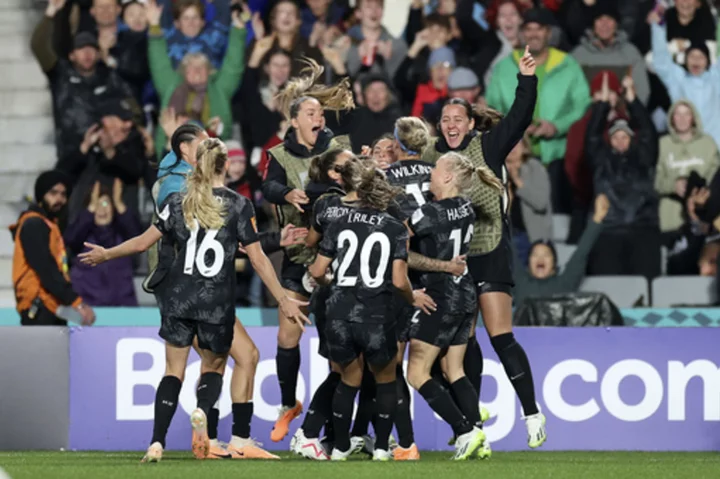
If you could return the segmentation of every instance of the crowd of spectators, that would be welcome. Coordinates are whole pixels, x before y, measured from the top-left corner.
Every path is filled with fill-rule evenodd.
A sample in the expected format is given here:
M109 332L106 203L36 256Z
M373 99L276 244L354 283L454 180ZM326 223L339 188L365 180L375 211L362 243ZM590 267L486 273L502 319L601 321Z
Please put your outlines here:
M274 98L291 76L301 72L306 57L324 65L327 83L348 76L352 82L357 109L343 115L327 114L327 124L337 134L349 134L355 153L368 146L379 161L392 162L393 122L403 114L424 117L432 131L440 119L442 102L460 96L478 108L492 108L507 114L514 98L520 56L526 44L537 61L538 99L532 126L506 160L511 202L509 214L520 267L535 276L541 251L536 247L553 236L553 213L572 215L568 244L577 243L589 222L593 231L573 267L573 281L586 264L588 274L619 275L716 274L720 220L720 154L720 68L717 61L715 6L705 0L675 0L674 5L648 0L412 0L407 12L386 0L51 0L33 33L30 46L52 88L58 167L73 179L65 241L73 254L88 240L108 246L134 234L148 218L146 200L157 173L157 163L169 150L168 139L180 123L199 122L211 136L227 140L232 161L227 185L256 203L262 228L272 228L274 215L259 191L267 161L266 150L281 142L287 126ZM74 284L110 284L105 277L113 275L112 294L82 292L91 305L127 305L137 301L129 288L117 282L132 282L131 262L91 273L76 265L71 273ZM263 296L247 262L237 264L243 286L238 304L263 305ZM403 33L395 37L381 22L387 10L408 16ZM669 251L661 261L661 246Z

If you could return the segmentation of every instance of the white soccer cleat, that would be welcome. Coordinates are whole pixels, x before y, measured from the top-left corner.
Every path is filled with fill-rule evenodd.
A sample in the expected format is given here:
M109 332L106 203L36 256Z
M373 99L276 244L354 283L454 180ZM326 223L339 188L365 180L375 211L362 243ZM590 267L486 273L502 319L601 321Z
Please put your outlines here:
M363 451L365 447L365 442L363 437L358 436L354 436L350 438L351 448L351 454L357 454Z
M363 437L362 435L363 443L363 452L367 454L372 456L374 453L375 440L372 436L368 435L364 435Z
M296 432L291 442L291 451L296 454L312 460L323 461L331 460L318 438L306 438L301 427Z
M141 461L142 463L159 462L161 461L164 450L162 445L158 442L154 442L154 443L150 445L145 455Z
M374 461L378 461L385 462L393 460L393 455L390 451L380 450L382 449L377 449L373 451L373 455L372 460Z
M477 451L482 447L485 440L485 433L480 429L474 427L471 431L458 437L455 444L456 451L451 460L459 461L466 460L477 454Z
M525 417L525 421L528 435L528 446L533 449L541 446L547 440L545 427L546 419L544 415L539 412L533 415Z
M345 461L349 458L352 453L352 448L351 448L344 452L334 448L332 452L331 459L333 461Z

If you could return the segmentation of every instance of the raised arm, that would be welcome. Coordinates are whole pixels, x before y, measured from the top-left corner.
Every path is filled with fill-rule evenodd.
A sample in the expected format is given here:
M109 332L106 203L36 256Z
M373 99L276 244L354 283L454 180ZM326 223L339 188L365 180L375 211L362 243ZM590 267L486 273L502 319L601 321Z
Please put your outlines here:
M239 15L236 11L233 15L233 23L228 40L228 44L222 64L215 82L219 89L229 98L234 94L241 82L245 65L245 45L246 29Z

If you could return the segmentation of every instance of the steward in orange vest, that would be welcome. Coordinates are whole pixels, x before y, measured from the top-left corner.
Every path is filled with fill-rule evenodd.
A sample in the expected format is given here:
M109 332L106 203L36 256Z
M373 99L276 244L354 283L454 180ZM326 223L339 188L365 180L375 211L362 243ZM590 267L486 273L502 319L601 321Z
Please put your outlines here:
M57 216L67 202L69 183L67 177L57 169L40 174L35 184L35 196L36 202L21 214L16 224L9 227L15 241L12 276L18 311L23 325L66 325L67 321L57 316L62 311L69 311L70 315L60 314L64 317L72 316L81 318L84 324L91 324L94 320L94 313L73 290L68 273L68 262L63 238L57 223Z

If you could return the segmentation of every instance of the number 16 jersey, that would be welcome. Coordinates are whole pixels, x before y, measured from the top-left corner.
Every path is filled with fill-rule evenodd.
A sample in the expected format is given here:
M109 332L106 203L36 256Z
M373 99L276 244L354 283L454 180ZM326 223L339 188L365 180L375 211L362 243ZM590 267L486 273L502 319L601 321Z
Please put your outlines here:
M163 233L165 241L174 246L175 256L169 273L156 290L158 302L163 316L172 318L196 320L207 324L224 324L234 319L236 282L235 259L239 241L245 247L258 241L254 208L246 198L226 188L213 188L214 198L223 204L225 213L223 226L217 230L198 228L197 223L190 229L186 225L182 209L183 194L175 193L168 197L158 216L155 226Z

